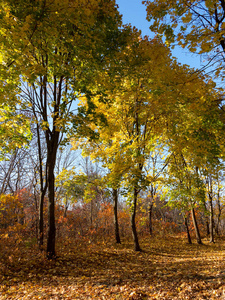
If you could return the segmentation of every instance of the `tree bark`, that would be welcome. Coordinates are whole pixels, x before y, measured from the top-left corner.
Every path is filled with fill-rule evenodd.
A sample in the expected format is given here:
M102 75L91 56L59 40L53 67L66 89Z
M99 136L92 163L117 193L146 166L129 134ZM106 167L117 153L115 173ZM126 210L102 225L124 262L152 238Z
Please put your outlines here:
M215 242L214 239L214 217L213 204L212 197L211 193L209 193L209 197L210 211L210 243L214 243Z
M188 243L191 244L192 244L190 233L188 223L187 217L184 217L185 224L187 235Z
M214 243L214 219L213 202L213 189L212 176L210 173L208 180L208 195L209 199L210 213L210 243Z
M118 215L118 191L117 189L113 189L113 194L114 210L114 223L115 235L116 243L121 244L121 241L119 232Z
M55 236L56 232L55 223L55 190L54 185L55 181L54 174L54 160L52 156L53 155L50 155L47 163L48 175L48 222L47 243L47 258L52 260L55 256Z
M218 184L217 197L217 205L218 209L217 222L215 228L215 232L218 236L219 235L219 231L220 219L222 211L222 209L220 201L220 193L219 178L217 184Z
M210 234L209 223L208 216L206 213L205 218L206 226L206 230L207 238ZM205 212L208 212L205 200L204 199L204 204Z
M152 220L152 215L153 203L150 202L149 205L149 211L148 209L149 217L149 232L151 236L153 235L153 231Z
M192 208L191 211L193 223L195 229L197 242L198 244L202 244L201 238L197 222L194 208Z
M219 235L219 231L220 219L222 210L221 207L219 196L218 195L217 203L218 209L217 222L215 227L215 231L217 235Z
M62 93L62 85L63 77L61 76L57 86L57 79L54 75L54 100L55 104L54 106L53 127L51 131L49 127L45 132L46 141L47 147L47 173L48 195L48 221L47 244L47 259L54 259L56 255L55 250L55 238L56 234L55 219L55 179L54 172L56 161L57 152L59 144L59 137L60 133L55 123L57 122L59 115L60 105L60 101ZM44 89L45 99L47 99L47 93L46 84L44 84ZM44 114L44 121L47 117L47 109Z
M210 234L210 229L209 225L208 216L206 216L206 228L207 238Z
M142 251L139 244L137 232L136 228L136 224L135 220L136 214L137 200L138 192L136 188L134 188L133 206L132 208L131 219L131 226L132 232L134 243L134 250L137 251Z
M93 226L93 201L91 198L90 207L90 223L92 229Z
M47 146L47 173L48 195L48 221L47 244L47 257L48 259L52 259L56 257L55 250L55 237L56 233L55 220L55 181L54 170L56 161L56 157L58 146L59 136L59 132L55 130L55 127L52 132L48 131L46 132Z
M40 185L40 189L39 208L38 229L38 245L40 250L43 250L44 230L44 218L43 213L44 203L44 199L47 189L47 183L46 181L44 186L43 172L42 163L43 165L42 154L42 149L41 145L40 136L39 126L37 123L37 129L36 127L37 133L38 150L39 162L39 167ZM47 174L45 174L45 177L47 177Z

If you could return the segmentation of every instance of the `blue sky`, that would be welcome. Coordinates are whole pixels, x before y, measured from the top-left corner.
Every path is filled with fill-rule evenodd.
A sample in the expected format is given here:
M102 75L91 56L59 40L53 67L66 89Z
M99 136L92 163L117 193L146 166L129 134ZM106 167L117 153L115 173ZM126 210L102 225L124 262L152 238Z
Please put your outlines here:
M146 12L145 5L142 4L142 0L116 0L116 4L117 3L119 7L119 11L123 16L123 23L130 23L142 31L142 35L148 35L150 38L155 36L154 35L150 30L149 27L150 23L146 20ZM187 64L193 67L199 68L201 65L201 59L199 55L195 55L191 53L186 49L183 49L179 47L178 47L172 51L173 56L175 56L179 62L183 64Z

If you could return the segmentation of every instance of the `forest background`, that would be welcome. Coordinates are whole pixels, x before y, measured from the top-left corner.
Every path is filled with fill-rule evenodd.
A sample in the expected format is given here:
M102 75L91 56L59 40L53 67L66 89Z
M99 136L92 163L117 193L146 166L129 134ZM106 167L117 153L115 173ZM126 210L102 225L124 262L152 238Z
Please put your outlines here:
M225 227L224 178L224 35L225 1L146 1L142 4L146 11L147 21L152 31L151 37L143 36L137 27L123 23L117 5L112 0L70 1L8 1L1 1L0 112L0 159L0 237L2 241L1 261L3 272L3 297L9 297L14 275L18 267L23 277L27 275L34 264L44 260L51 273L56 269L55 262L66 263L60 257L68 257L74 251L82 257L81 250L92 257L93 246L108 249L107 243L113 243L121 251L121 243L126 248L132 236L134 250L141 253L154 242L166 243L168 236L172 240L178 236L180 243L192 244L195 236L198 245L219 242L222 246ZM177 45L201 57L201 64L198 69L179 62L172 54ZM121 292L126 299L145 299L151 293L157 297L166 296L144 290L131 292L125 287ZM38 258L33 260L26 256L27 251ZM119 278L112 286L121 287ZM22 258L29 266L20 264ZM221 284L216 288L222 293ZM135 262L138 256L132 256ZM78 244L81 248L75 250Z

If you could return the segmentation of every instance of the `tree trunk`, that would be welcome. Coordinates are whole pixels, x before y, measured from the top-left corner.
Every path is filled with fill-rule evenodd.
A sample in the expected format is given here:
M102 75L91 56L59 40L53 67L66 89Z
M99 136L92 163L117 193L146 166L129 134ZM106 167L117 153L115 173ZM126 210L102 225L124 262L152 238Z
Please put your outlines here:
M206 216L206 228L207 238L210 234L210 229L209 225L208 216Z
M214 220L213 203L213 188L212 177L213 176L209 175L208 184L208 193L210 209L210 243L214 243Z
M205 216L206 226L206 231L207 237L210 235L209 222L207 213ZM204 203L205 212L208 212L205 200Z
M187 235L188 243L191 244L192 244L190 233L188 225L188 222L187 217L184 217L185 224Z
M45 174L45 179L46 179L45 184L44 186L43 170L42 166L43 162L42 157L42 150L40 138L40 133L39 126L38 123L36 128L37 134L38 150L39 162L39 166L40 186L40 190L39 209L38 228L38 245L40 250L43 250L44 230L44 220L43 211L44 203L44 199L47 189L47 178L46 180L47 174Z
M152 220L152 215L153 203L150 202L149 205L149 211L148 209L149 217L149 232L152 237L153 233Z
M215 242L214 239L214 218L213 205L212 196L210 192L209 196L210 212L210 243L214 243Z
M68 217L67 216L67 212L69 204L67 198L66 199L66 200L64 212L64 218Z
M215 227L215 231L217 235L219 235L219 231L220 219L222 211L222 210L220 202L220 189L218 186L217 201L218 213L217 218L217 222Z
M90 207L90 219L91 229L93 226L93 202L91 198Z
M56 257L55 248L55 238L56 234L55 219L55 185L54 168L55 168L57 152L59 144L59 140L60 132L57 127L56 124L58 120L59 116L60 106L60 102L62 94L62 88L63 76L61 76L57 86L57 79L54 75L54 90L53 94L54 96L54 115L52 121L53 127L51 131L49 127L45 132L47 148L47 173L48 195L48 222L47 245L47 258L52 259ZM47 101L47 93L46 82L44 84L44 92L45 98ZM47 109L44 113L43 119L47 121ZM46 75L44 81L47 81Z
M217 222L215 227L215 231L218 236L219 234L219 227L220 223L221 211L222 211L221 206L219 200L217 204L218 205L218 209Z
M119 232L118 215L118 191L117 189L113 189L113 194L114 210L114 223L115 235L116 243L121 243Z
M136 188L134 188L133 206L132 208L131 219L131 226L132 232L134 243L134 250L137 251L141 251L140 245L139 244L138 237L137 233L135 220L136 214L137 200L138 192Z
M56 160L57 148L58 150L59 133L54 129L51 134L47 136L47 172L48 194L48 222L47 243L47 257L48 259L52 259L56 257L55 250L55 237L56 233L55 220L55 180L54 171ZM47 135L49 132L45 134Z
M51 259L55 257L55 236L56 232L55 223L55 202L54 177L54 165L51 159L48 163L48 224L47 243L47 259Z
M195 214L195 211L193 207L191 210L191 211L193 223L195 229L197 242L198 244L202 244L201 238L197 222Z

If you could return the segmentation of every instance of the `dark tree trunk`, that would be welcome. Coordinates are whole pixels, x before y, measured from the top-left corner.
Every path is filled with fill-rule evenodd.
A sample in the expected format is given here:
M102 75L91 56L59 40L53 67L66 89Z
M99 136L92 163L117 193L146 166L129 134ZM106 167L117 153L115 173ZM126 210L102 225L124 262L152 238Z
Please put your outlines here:
M152 217L153 203L150 202L149 204L149 208L148 212L149 216L149 232L152 237L153 234L153 230L152 221Z
M210 243L214 243L215 242L214 239L214 218L213 205L212 196L210 192L209 196L210 212Z
M212 177L213 176L209 175L208 182L208 195L209 199L210 213L210 243L214 243L214 219L213 202L213 188Z
M190 233L188 224L188 220L187 217L184 217L185 224L187 235L188 243L191 244L192 244Z
M54 181L55 183L54 174L54 162L50 159L48 162L48 223L47 242L47 259L51 259L55 257L55 236L56 232L55 223L55 196Z
M118 216L118 191L117 189L113 189L113 194L114 210L114 223L115 235L116 243L121 243L119 231Z
M40 185L40 189L39 208L38 229L38 241L39 249L42 250L43 250L44 230L44 219L43 212L44 204L44 200L47 189L47 180L45 180L45 185L44 183L43 174L43 170L42 163L43 165L42 153L42 149L41 145L40 136L39 126L37 123L37 129L36 127L37 133L38 150L39 160L39 167ZM45 174L45 178L47 178L47 174Z
M55 251L55 238L56 234L55 219L55 181L54 170L56 161L56 157L58 146L59 136L59 132L55 130L55 127L52 132L46 132L47 140L47 173L48 195L48 222L47 243L47 257L48 259L52 259L56 256Z
M206 226L206 230L207 238L210 234L209 223L208 215L206 213L205 218ZM206 204L206 203L204 200L204 204L205 212L209 213L208 212L207 207Z
M54 171L56 160L56 156L58 147L59 137L59 133L54 126L53 130L52 132L48 131L46 132L47 148L47 174L48 196L48 221L47 244L47 257L48 259L52 259L56 256L55 251L55 237L56 233L55 222L55 182Z
M195 229L197 242L198 244L202 244L201 238L197 222L194 208L192 208L191 211L193 223Z
M217 222L215 226L215 232L218 237L220 234L219 230L220 220L218 216L217 218Z
M57 152L59 144L59 140L60 132L57 127L56 123L58 120L60 108L60 103L62 88L63 77L61 77L57 86L57 79L54 75L54 101L55 103L54 108L53 127L51 131L49 127L45 132L47 148L47 174L48 196L48 221L47 244L47 258L52 259L56 257L55 248L55 238L56 234L55 219L55 182L54 171L56 160ZM45 84L44 89L45 98L47 99L47 90ZM47 115L47 111L45 111L45 119Z
M217 203L218 209L217 222L215 227L215 231L218 236L219 234L219 230L220 220L222 209L221 208L220 201L218 198Z
M137 251L141 251L140 245L139 244L137 232L136 228L136 224L135 220L136 214L137 200L138 192L136 188L134 188L133 206L132 208L131 219L131 226L132 232L134 243L134 250Z
M91 229L93 226L93 201L91 198L90 207L90 219Z
M210 234L210 230L209 223L208 216L206 216L206 232L208 237Z
M219 235L219 231L220 219L222 211L220 200L220 191L219 182L218 180L218 185L217 200L217 205L218 209L217 222L215 227L215 231L217 235Z

